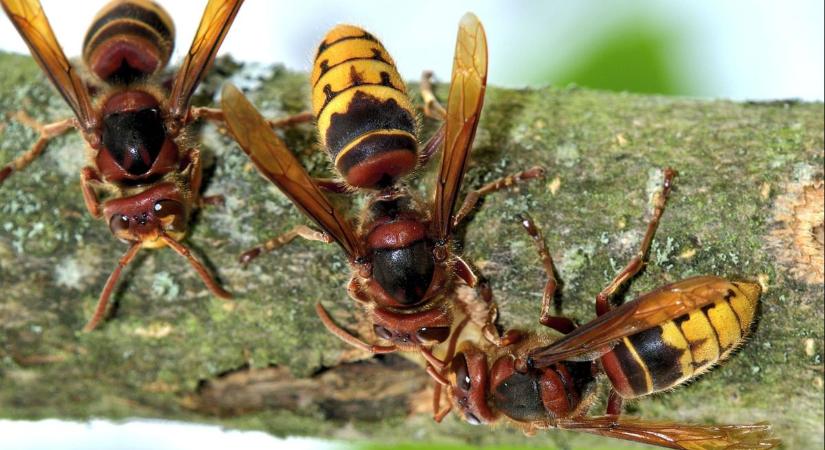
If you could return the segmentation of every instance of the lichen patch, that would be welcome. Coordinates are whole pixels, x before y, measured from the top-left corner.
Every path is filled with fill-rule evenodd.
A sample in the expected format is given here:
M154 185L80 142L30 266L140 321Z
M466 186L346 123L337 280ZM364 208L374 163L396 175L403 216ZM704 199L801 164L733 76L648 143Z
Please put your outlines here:
M775 225L768 237L769 247L782 265L788 267L791 275L796 279L809 284L822 284L825 280L825 184L821 180L807 183L791 183L786 186L785 193L777 198L774 209L774 219Z
M152 323L145 327L140 326L135 329L134 332L135 335L140 337L158 339L163 338L167 336L172 332L173 328L171 324L167 323Z
M58 286L73 289L82 289L88 286L96 279L100 258L97 252L80 249L78 252L62 259L55 267L54 275L55 281Z
M547 187L551 194L555 196L559 190L561 186L561 181L560 177L556 176L550 183L548 183Z

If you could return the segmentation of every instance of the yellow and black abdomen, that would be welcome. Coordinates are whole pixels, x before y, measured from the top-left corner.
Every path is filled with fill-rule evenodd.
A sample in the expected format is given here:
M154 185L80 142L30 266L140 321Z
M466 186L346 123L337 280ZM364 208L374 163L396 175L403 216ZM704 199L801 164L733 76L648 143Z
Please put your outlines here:
M625 338L612 350L601 358L602 366L616 391L625 399L641 396L671 388L706 371L714 364L724 358L741 343L749 331L752 324L761 290L758 284L746 282L732 282L718 278L704 277L710 279L713 284L713 301L703 307L640 333Z
M169 60L173 49L175 32L173 23L167 12L157 4L149 0L113 0L101 9L87 31L83 45L83 58L90 71L107 83L120 84L129 84L153 74L164 68Z
M329 32L319 46L311 78L313 109L321 142L329 154L339 172L350 185L363 188L381 188L395 183L397 179L413 171L417 164L417 122L413 107L406 93L406 88L395 67L393 60L379 41L363 29L349 25L338 25Z

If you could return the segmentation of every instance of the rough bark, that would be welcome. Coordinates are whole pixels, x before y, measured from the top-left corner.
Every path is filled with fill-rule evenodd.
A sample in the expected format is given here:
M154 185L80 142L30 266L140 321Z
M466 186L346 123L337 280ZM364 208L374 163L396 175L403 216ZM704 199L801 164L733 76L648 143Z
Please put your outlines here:
M85 210L77 178L84 161L81 137L75 132L54 140L41 158L0 186L0 417L13 418L155 417L213 423L274 433L354 439L587 446L605 441L567 433L542 433L530 439L508 426L491 429L468 426L451 417L438 426L428 418L427 377L419 367L397 356L342 364L353 352L323 329L312 309L321 300L341 323L358 330L354 305L346 297L347 264L337 247L298 241L243 270L236 262L237 254L254 243L306 221L284 196L258 176L238 148L213 125L197 130L207 161L206 193L225 195L225 205L201 210L186 241L237 297L229 304L210 296L194 272L171 251L146 251L127 269L115 295L117 307L97 331L85 335L79 331L93 310L101 287L126 247L112 238L105 223L92 219ZM678 421L744 423L769 420L790 448L818 448L823 444L823 323L822 238L823 105L790 101L741 103L598 92L572 87L531 90L490 89L464 189L536 164L548 168L547 180L490 196L457 238L466 257L489 277L501 309L501 325L536 330L543 273L533 248L514 220L518 213L529 212L541 226L559 269L564 310L582 322L593 317L593 297L637 248L662 167L673 166L680 174L652 250L650 265L631 285L625 298L698 273L758 279L766 286L758 326L747 344L724 364L689 385L630 405L633 415ZM251 70L222 60L195 103L205 105L227 77L252 89L252 98L266 115L276 117L307 108L307 77L277 69ZM0 113L8 117L21 108L42 122L65 118L70 112L29 57L1 54ZM286 131L287 141L315 175L329 174L329 164L315 146L312 127L302 126ZM0 163L9 161L34 141L36 133L10 118L0 125ZM413 183L426 193L432 181L431 169Z

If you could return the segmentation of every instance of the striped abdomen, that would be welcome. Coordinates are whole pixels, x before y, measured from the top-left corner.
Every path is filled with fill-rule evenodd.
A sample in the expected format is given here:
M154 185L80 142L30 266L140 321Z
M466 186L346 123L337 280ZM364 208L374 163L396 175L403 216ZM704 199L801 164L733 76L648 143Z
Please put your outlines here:
M706 371L715 363L724 358L741 343L751 327L761 290L758 284L743 282L731 282L721 279L715 279L712 288L704 290L705 295L714 295L713 302L699 309L640 333L624 338L613 350L602 357L601 363L615 390L624 398L632 398L671 388Z
M83 59L89 69L103 81L115 84L129 84L155 73L165 67L172 53L174 40L174 26L168 13L154 2L147 0L113 0L98 13L86 34L83 45Z
M413 107L406 93L406 88L395 67L392 59L379 41L364 30L350 25L338 25L330 31L319 46L311 78L313 110L322 145L326 148L338 171L350 185L365 188L380 188L393 184L399 178L414 170L418 161L416 132L417 124Z

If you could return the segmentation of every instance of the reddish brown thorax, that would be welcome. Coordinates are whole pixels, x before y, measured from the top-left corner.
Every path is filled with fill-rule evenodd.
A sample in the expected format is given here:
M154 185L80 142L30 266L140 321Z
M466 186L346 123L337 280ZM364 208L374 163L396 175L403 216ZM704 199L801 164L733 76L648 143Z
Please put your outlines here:
M595 381L592 372L592 362L563 362L542 368L527 368L520 371L517 366L518 355L531 345L525 339L518 344L507 346L488 353L468 342L462 344L462 351L453 358L450 364L451 376L449 390L453 403L468 422L476 424L489 424L497 420L500 414L520 423L540 422L556 418L574 417L588 407Z
M367 237L367 243L370 249L389 249L406 247L426 237L427 226L419 221L410 219L406 220L402 220L390 221L374 226L372 230Z
M367 246L368 258L372 264L371 280L377 285L372 289L374 300L382 306L399 309L407 309L420 306L434 295L434 282L442 283L444 277L433 256L433 241L428 235L429 219L419 211L423 209L404 188L392 188L381 192L372 198L366 210L363 229Z
M158 100L154 96L147 92L140 90L129 89L113 94L107 98L101 109L101 114L104 116L115 113L130 112L152 108L160 109L160 105Z
M167 135L160 103L152 94L139 90L125 90L108 97L101 109L102 116L101 133L103 144L95 159L96 164L106 181L133 184L150 182L166 173L179 169L180 152L172 139Z

